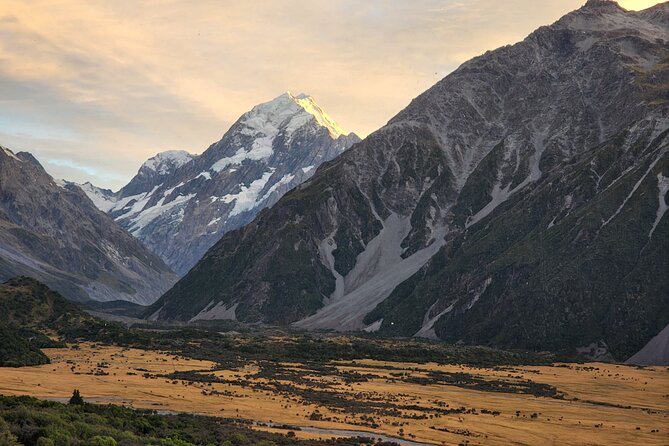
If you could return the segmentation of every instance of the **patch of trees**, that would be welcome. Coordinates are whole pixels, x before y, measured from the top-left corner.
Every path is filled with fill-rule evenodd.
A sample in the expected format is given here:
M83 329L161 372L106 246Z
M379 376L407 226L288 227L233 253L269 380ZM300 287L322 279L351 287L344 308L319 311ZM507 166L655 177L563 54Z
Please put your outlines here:
M0 326L0 367L17 367L46 364L49 363L49 359L40 349L40 344L36 340L36 335L32 336L24 330L20 330L5 326Z
M372 439L354 438L343 438L320 441L296 439L294 431L290 431L286 435L256 431L241 423L225 419L184 414L174 415L160 415L153 411L138 410L112 405L101 406L82 402L69 405L26 397L0 397L0 444L4 446L114 446L148 445L171 446L215 445L226 446L282 446L287 445L310 446L357 446L364 444L383 446L392 446L392 443L380 443Z

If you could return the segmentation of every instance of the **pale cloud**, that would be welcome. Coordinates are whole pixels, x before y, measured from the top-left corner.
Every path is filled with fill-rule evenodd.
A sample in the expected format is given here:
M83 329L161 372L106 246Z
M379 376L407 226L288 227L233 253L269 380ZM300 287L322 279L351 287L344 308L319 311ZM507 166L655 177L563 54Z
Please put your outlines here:
M384 124L415 97L466 60L489 49L516 42L541 25L551 23L586 0L465 0L366 0L259 0L253 1L191 0L3 0L0 4L0 144L33 152L54 175L79 181L90 180L102 186L118 188L133 175L142 161L164 149L183 149L199 153L219 137L239 115L257 103L271 99L286 90L311 93L342 126L363 136ZM620 3L626 8L638 9L654 2L628 0Z

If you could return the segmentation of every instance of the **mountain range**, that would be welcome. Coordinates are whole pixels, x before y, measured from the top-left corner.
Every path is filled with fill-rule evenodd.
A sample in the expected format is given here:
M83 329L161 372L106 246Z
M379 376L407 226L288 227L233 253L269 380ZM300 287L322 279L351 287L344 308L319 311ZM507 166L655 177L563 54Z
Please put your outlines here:
M224 233L242 226L251 221L262 209L273 205L285 193L312 176L321 163L335 158L360 139L354 133L345 133L311 97L303 94L295 96L288 92L268 102L258 105L238 119L220 140L198 156L182 151L169 151L160 153L143 164L134 178L117 193L101 189L89 183L80 186L95 204L136 237L180 275L185 274Z
M465 63L415 99L386 124L363 140L341 129L310 96L288 92L243 114L219 140L198 156L178 149L162 152L146 161L132 180L118 191L53 179L32 155L0 147L0 281L20 275L38 279L69 299L102 308L109 301L121 300L148 306L141 317L161 321L233 320L255 324L288 325L301 330L365 331L383 336L416 337L512 349L544 350L641 363L667 363L669 356L669 190L669 2L634 13L609 0L589 0L583 7L538 30L519 43L490 51ZM4 291L37 289L41 286L23 277ZM31 360L41 362L44 356L24 346ZM6 331L22 345L15 325Z
M145 317L161 320L235 319L240 321L285 324L312 330L364 330L388 335L415 336L512 348L565 350L625 360L669 324L669 224L666 216L669 175L669 2L638 12L624 10L613 1L589 0L585 6L536 31L520 43L490 51L467 62L410 103L386 125L317 170L314 176L288 193L244 227L226 233L178 283L146 311Z
M177 280L176 276L160 259L145 248L140 242L114 223L112 219L97 209L79 187L65 182L54 180L31 154L24 152L15 153L0 146L0 282L19 275L34 277L71 299L80 301L93 300L102 301L125 300L146 305L153 302Z

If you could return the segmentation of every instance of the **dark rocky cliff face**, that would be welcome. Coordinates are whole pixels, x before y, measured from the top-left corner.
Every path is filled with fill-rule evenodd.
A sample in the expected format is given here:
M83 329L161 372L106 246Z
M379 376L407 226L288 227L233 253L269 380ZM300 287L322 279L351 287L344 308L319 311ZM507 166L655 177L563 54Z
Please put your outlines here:
M0 148L0 281L19 275L34 276L72 300L112 300L121 299L143 304L152 303L176 281L176 277L165 264L97 208L77 186L54 181L31 154L24 152L15 154L8 149Z
M666 3L642 12L626 11L613 2L593 1L550 26L541 28L516 45L504 47L471 60L416 99L385 126L336 159L323 165L313 178L289 193L248 225L223 237L181 281L145 313L152 318L185 320L205 318L290 323L308 329L379 330L388 334L416 335L512 347L570 349L604 341L618 359L635 351L669 322L669 297L666 270L667 232L666 201L669 56L669 7Z

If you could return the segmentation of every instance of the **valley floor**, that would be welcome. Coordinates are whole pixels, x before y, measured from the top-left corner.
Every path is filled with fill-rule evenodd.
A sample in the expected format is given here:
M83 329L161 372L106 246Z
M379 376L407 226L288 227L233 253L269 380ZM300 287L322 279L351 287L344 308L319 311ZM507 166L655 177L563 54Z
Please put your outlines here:
M293 430L298 438L327 438L353 431L404 439L407 443L505 445L509 444L620 445L634 444L657 445L669 443L669 369L662 367L641 368L600 363L480 368L466 366L387 362L369 360L317 363L280 363L256 361L226 366L169 353L83 343L69 348L44 349L53 364L30 367L0 369L0 395L28 395L44 399L67 400L76 387L88 402L116 404L164 411L186 412L256 421L259 429L281 432Z

